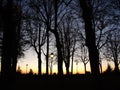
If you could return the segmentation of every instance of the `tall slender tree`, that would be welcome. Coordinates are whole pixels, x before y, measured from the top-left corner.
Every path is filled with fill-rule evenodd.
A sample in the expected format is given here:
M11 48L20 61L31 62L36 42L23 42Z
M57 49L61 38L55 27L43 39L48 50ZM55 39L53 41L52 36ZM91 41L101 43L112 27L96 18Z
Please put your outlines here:
M67 74L69 74L70 61L71 59L75 55L73 55L75 51L75 47L77 42L77 35L78 37L77 32L75 25L76 27L76 20L72 18L74 18L74 16L68 11L64 17L64 18L61 22L60 26L59 27L60 30L59 31L62 47L63 60L65 64Z

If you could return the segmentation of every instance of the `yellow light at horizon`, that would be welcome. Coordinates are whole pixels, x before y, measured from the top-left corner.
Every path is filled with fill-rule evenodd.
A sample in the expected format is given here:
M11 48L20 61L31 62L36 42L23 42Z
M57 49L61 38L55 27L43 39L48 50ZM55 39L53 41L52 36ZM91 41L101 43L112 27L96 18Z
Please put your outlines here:
M27 69L28 73L31 68L35 74L36 73L37 75L38 71L38 61L37 56L35 52L26 52L26 53L25 57L20 59L17 64L17 68L19 65L22 71L22 73L26 73L26 64L28 64L28 71ZM82 62L78 64L78 68L75 63L72 65L74 66L73 69L73 74L79 73L83 74L84 72L84 66ZM42 55L42 61L43 59L42 64L42 73L45 73L46 71L46 66L45 68L46 64L44 59L45 59ZM102 64L103 71L105 71L107 66L108 61L107 63L107 61L103 61ZM58 72L57 69L57 65L53 65L53 71L52 69L53 73L57 73ZM66 69L64 63L63 64L63 69L64 75L66 73ZM87 71L90 71L90 66L88 62L87 67ZM70 71L71 73L71 65L69 69ZM109 63L113 66L114 66L113 63ZM52 56L53 58L53 55ZM77 70L78 69L78 72Z
M79 66L78 65L78 70L77 72L76 65L74 65L73 72L73 74L77 74L76 73L80 74L84 74L85 72L84 73L84 68L83 64L78 64ZM31 68L35 74L38 74L38 69L36 64L36 67L32 66L33 65L29 66L29 63L28 66L28 73ZM51 74L57 74L58 73L57 69L57 65L54 65L53 67L53 71L52 69L53 73ZM21 66L22 73L26 73L26 68L24 63L24 66L23 66L19 64L17 65L20 66ZM42 74L45 74L46 73L46 69L43 64L42 70ZM64 65L63 69L63 73L66 74L66 70ZM88 64L87 69L87 71L90 72L90 68ZM107 70L106 69L106 67L103 67L103 71ZM49 73L50 73L50 72L49 71Z
M37 62L36 63L29 63L27 62L28 63L28 70L27 70L28 72L27 73L29 73L29 70L32 69L35 74L38 74L38 65L37 65ZM78 66L78 71L76 70L76 65L75 64L73 65L74 67L73 67L73 74L79 73L78 74L83 74L84 73L84 68L83 67L82 64L79 64L79 66ZM22 63L18 63L17 67L20 66L22 73L26 73L26 63L25 62L23 63L23 62ZM59 72L57 71L57 65L53 65L53 69L52 70L53 72L52 74L54 74L54 73L57 74ZM46 68L45 68L45 65L42 65L42 74L45 74L46 73ZM66 68L65 68L65 65L63 64L63 73L66 74ZM69 68L70 72L72 71L70 69L71 67ZM89 68L87 69L89 71ZM49 70L49 71L51 71ZM50 73L50 72L49 72Z

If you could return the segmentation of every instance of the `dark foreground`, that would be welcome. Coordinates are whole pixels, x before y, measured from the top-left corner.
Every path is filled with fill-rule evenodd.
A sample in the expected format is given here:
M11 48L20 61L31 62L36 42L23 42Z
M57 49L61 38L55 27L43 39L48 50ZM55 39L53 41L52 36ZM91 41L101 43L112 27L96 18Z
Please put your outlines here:
M64 90L68 90L70 89L75 90L79 89L77 90L120 90L120 75L116 75L109 74L105 75L101 75L99 80L96 80L93 76L89 75L65 75L61 76L55 75L50 76L49 74L49 76L45 75L40 76L34 75L18 75L16 78L16 82L14 84L14 90L50 90L48 89L53 90L59 90L57 89ZM0 86L0 90L4 90L6 89L1 89L1 88Z

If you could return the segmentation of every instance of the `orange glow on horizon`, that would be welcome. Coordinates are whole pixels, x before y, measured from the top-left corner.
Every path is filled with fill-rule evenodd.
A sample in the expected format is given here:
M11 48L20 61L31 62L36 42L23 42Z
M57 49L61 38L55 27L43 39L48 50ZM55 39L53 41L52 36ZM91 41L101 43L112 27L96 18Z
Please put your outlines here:
M22 57L19 61L18 59L17 68L17 70L19 65L21 69L21 72L25 74L25 73L29 73L29 70L32 69L33 71L33 73L38 74L38 60L35 52L26 52L26 55L23 59ZM84 72L84 65L81 61L77 66L74 62L73 67L73 74L79 73L77 74L84 74L85 70ZM45 59L46 58L42 57L42 74L45 74L46 72L46 66L45 68L46 64ZM102 71L104 72L106 70L108 62L106 61L102 61ZM57 64L53 65L53 67L52 72L57 74ZM66 69L64 63L63 64L63 73L66 74ZM90 71L90 65L88 62L87 67L87 71L91 72ZM113 67L114 67L113 61L112 63L110 62L109 64ZM70 63L69 71L71 72L71 65ZM26 64L28 64L27 68L26 65Z
M84 74L85 73L84 68L79 67L78 72L74 66L73 73L74 74ZM28 69L26 73L26 68L21 68L21 73L25 74L28 73L29 73L29 72L31 68L28 68ZM56 68L53 68L52 70L52 74L57 74L58 72ZM38 69L36 68L32 68L34 74L38 74ZM46 69L44 67L42 70L42 74L45 74L46 73ZM63 68L63 74L66 74L66 70L67 69ZM89 67L87 67L87 72L91 72ZM104 67L103 70L103 72L107 69ZM49 73L50 75L50 71L49 69Z

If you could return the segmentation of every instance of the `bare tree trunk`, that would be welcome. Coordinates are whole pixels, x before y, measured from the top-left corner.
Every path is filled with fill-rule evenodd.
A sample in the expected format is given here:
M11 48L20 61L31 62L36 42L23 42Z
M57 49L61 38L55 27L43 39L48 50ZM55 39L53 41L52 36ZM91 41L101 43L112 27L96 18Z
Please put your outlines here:
M74 56L72 52L72 56L71 67L71 74L73 74L73 64Z
M115 68L114 70L117 72L119 72L119 69L118 64L115 60L114 62Z
M119 67L118 64L119 66L118 62L118 58L116 57L118 57L116 53L114 57L114 62L115 68L114 70L115 72L119 72Z
M87 71L86 68L86 63L84 63L84 67L85 73L85 75Z
M47 27L47 48L46 61L46 74L48 75L49 70L48 66L49 54L49 34L48 25Z
M54 33L56 40L57 53L58 57L58 74L61 75L63 74L63 69L62 64L63 66L63 59L62 61L63 57L62 59L62 53L60 41L59 35L57 29L57 14L58 10L57 7L58 9L57 0L55 0L55 8L54 6L55 10L55 28Z
M65 65L66 69L66 73L68 76L69 72L69 63L66 63Z
M55 34L54 34L56 38L56 45L57 49L58 61L58 75L62 75L63 73L63 59L62 61L63 57L62 59L62 53L60 41L59 36L57 31L55 31Z
M20 27L19 27L20 25L19 26L16 24L21 21L16 22L16 17L13 17L13 30L11 30L11 44L13 45L11 47L12 48L12 57L11 57L11 70L12 70L12 78L14 79L15 82L15 77L16 77L17 56L18 57L18 46L19 46L19 39L20 39L19 34L20 34ZM18 27L18 29L16 27ZM16 12L15 12L16 13ZM20 24L20 23L19 24Z
M52 62L51 60L50 67L50 73L52 76Z
M69 74L69 70L70 62L70 48L67 48L67 53L68 53L67 57L67 61L66 65L67 63L66 67L67 71L67 76ZM68 47L69 47L69 46L68 45Z
M41 26L40 24L39 27L39 32L38 41L39 45L38 58L38 75L41 75L41 69L42 71L41 62L42 64L41 57L41 47L40 43L41 33L41 28L40 30Z
M100 72L102 73L102 61L100 60L99 64L100 68Z
M38 75L41 75L42 73L42 72L41 69L42 71L41 62L42 64L41 59L41 50L38 54ZM40 49L40 48L39 47L39 49Z
M74 56L75 48L75 44L74 42L72 53L72 57L71 68L71 74L73 74L73 64Z
M79 0L80 2L81 7L83 11L83 18L85 22L85 27L86 41L86 46L88 47L89 55L91 70L92 74L96 76L100 73L99 70L99 53L96 45L95 32L95 31L92 24L93 15L92 14L92 8L90 2L91 1L83 0Z
M11 78L14 86L16 78L16 73L17 61L17 56L16 55L18 54L14 55L13 59L12 60L11 73Z

